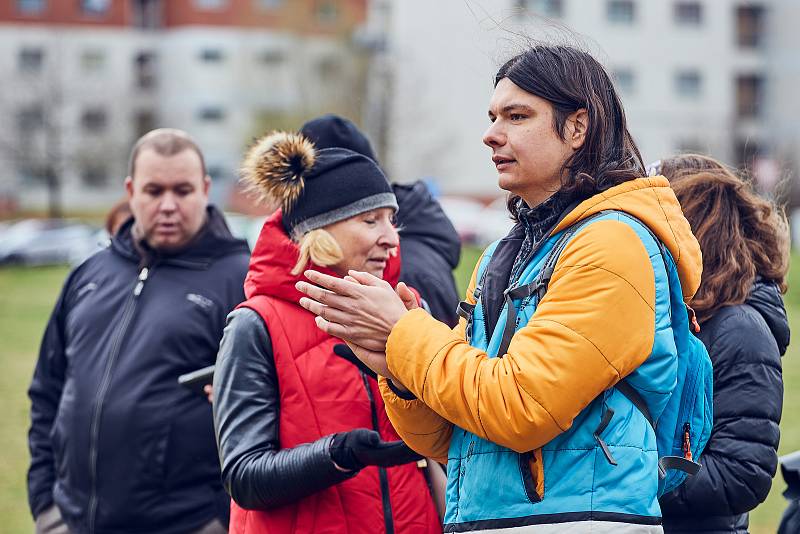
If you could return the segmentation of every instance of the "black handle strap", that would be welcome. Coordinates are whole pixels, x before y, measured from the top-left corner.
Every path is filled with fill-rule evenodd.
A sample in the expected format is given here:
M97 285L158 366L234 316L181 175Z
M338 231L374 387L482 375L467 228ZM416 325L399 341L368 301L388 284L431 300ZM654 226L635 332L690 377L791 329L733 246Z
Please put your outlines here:
M685 472L687 475L692 476L698 473L701 467L701 465L691 460L677 456L665 456L660 458L658 463L659 471L659 477L663 479L666 475L666 470L676 470Z
M615 412L610 407L606 406L603 415L599 424L595 431L593 432L593 436L600 446L603 453L609 464L616 466L617 462L614 458L608 446L601 436L602 432L607 428Z
M468 321L472 318L472 315L476 305L470 303L466 301L461 301L458 305L456 311L458 315Z

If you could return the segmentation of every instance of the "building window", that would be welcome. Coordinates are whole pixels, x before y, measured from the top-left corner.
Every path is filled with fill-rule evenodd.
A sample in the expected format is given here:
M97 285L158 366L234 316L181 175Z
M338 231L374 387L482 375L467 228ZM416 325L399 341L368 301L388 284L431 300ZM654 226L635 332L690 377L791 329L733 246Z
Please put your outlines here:
M98 133L104 130L107 124L107 116L105 110L96 108L92 109L88 109L84 111L81 119L82 125L85 131L94 133Z
M610 22L618 24L632 24L635 20L635 6L633 0L609 0L607 3L607 18Z
M100 50L85 50L81 56L81 66L84 72L97 72L102 70L105 65L105 54Z
M756 159L763 154L763 150L761 144L756 140L750 138L744 139L739 138L734 143L734 160L738 168L752 170Z
M133 17L133 26L137 28L146 29L158 29L161 25L161 0L134 0L132 7Z
M227 6L228 0L194 0L194 3L197 8L203 10L219 10L224 8Z
M43 165L36 165L28 163L19 165L17 170L20 181L25 184L43 184L48 183L50 176L47 168Z
M674 17L675 21L678 25L689 26L699 26L702 24L703 14L703 6L698 2L678 2L674 4Z
M96 165L91 165L84 168L81 173L81 178L84 185L94 188L98 188L106 186L108 182L108 173L106 168Z
M701 95L702 87L702 78L700 72L695 70L681 70L676 73L675 78L675 89L677 94L683 98L696 98Z
M201 61L208 63L212 63L221 62L225 59L222 51L218 49L210 49L203 49L200 53L200 57Z
M46 8L46 0L17 0L17 10L21 13L27 15L39 14L43 12Z
M264 51L260 54L258 58L259 62L269 66L277 66L285 62L286 58L286 54L283 50L277 49L270 49Z
M156 120L155 113L151 110L141 110L136 113L134 118L135 134L137 139L156 128Z
M340 63L338 59L334 57L324 57L317 62L317 70L321 79L324 81L333 81L338 75L340 71Z
M139 52L135 58L135 72L136 86L140 89L151 89L155 87L157 82L156 71L156 57L154 52Z
M754 74L747 75L741 75L736 78L736 88L737 116L741 118L755 118L760 116L762 112L764 93L764 77Z
M110 6L110 0L80 0L80 7L83 14L95 16L104 15L106 14Z
M747 48L760 48L764 43L764 27L766 11L763 5L749 5L747 6L739 6L736 13L737 25L737 42L740 47Z
M520 0L518 3L518 7L551 18L558 18L563 16L564 6L563 0Z
M42 70L44 58L44 51L40 48L22 48L18 54L18 71L26 73L38 73Z
M336 2L329 0L321 0L316 3L315 14L317 21L324 24L331 24L337 22L339 15L339 10Z
M269 11L280 9L284 4L286 0L255 0L256 6L262 10Z
M39 129L43 128L45 123L44 116L44 111L41 105L36 104L26 107L17 112L17 128L20 134L30 134Z
M206 107L199 110L197 114L199 120L206 122L218 122L224 120L225 116L225 112L221 108L215 107Z
M635 91L635 74L631 69L625 68L620 68L613 71L612 76L617 90L624 95L632 95Z

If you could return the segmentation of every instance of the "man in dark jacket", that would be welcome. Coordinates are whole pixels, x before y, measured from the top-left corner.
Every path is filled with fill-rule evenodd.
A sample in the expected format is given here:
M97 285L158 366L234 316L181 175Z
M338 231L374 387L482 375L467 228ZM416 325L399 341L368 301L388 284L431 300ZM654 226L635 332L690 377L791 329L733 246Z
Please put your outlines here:
M703 467L696 475L688 478L676 491L662 497L661 504L665 533L701 532L716 533L748 533L748 512L764 500L769 492L778 461L777 452L783 393L781 358L789 344L790 330L780 292L776 284L758 279L745 303L721 308L703 324L699 336L708 349L714 368L714 422L711 437L699 461Z
M220 212L208 205L209 181L199 148L183 131L163 129L148 133L135 144L125 185L133 216L120 229L108 247L89 258L68 276L47 327L29 393L32 403L29 439L31 462L28 478L29 502L38 533L215 533L227 531L228 499L221 485L210 406L205 397L177 384L178 375L213 364L228 312L244 298L242 286L250 255L246 243L232 237Z
M399 208L396 223L399 233L402 264L400 279L418 291L436 319L453 326L458 322L456 308L460 300L452 273L460 260L461 245L457 232L437 201L432 197L426 185L421 180L407 185L396 183L392 184ZM337 115L328 114L312 120L303 125L300 132L314 143L317 148L347 148L378 162L368 138L350 121Z

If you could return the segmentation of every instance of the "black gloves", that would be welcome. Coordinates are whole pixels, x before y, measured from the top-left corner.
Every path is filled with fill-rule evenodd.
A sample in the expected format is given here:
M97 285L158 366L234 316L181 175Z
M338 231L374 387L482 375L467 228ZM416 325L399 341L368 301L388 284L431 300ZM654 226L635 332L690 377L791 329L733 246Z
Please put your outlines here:
M383 442L377 432L363 428L349 431L335 434L330 446L330 453L335 464L344 469L353 470L359 470L366 466L389 467L417 461L423 457L414 452L402 441Z

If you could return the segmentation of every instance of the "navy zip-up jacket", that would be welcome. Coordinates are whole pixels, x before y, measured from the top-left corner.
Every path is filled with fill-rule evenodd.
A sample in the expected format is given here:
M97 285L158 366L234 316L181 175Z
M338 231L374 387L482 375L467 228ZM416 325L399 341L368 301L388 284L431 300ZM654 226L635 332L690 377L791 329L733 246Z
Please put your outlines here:
M713 406L714 422L710 439L699 461L703 466L696 476L691 477L675 491L661 499L664 529L667 534L697 532L709 534L748 533L748 513L764 500L769 492L778 462L779 424L782 410L783 394L781 359L789 343L790 331L782 299L776 284L758 279L745 303L722 308L710 319L703 324L699 336L707 348L713 364L714 390Z
M131 235L132 219L122 227L110 246L89 258L69 275L46 329L29 394L32 402L29 439L31 462L28 478L29 502L34 517L55 503L72 533L140 533L167 534L192 532L217 517L227 525L228 499L221 485L210 404L205 397L176 383L179 375L214 363L228 312L243 299L243 283L249 260L247 243L232 237L219 211L209 206L207 223L186 250L169 256L152 253L143 258Z

